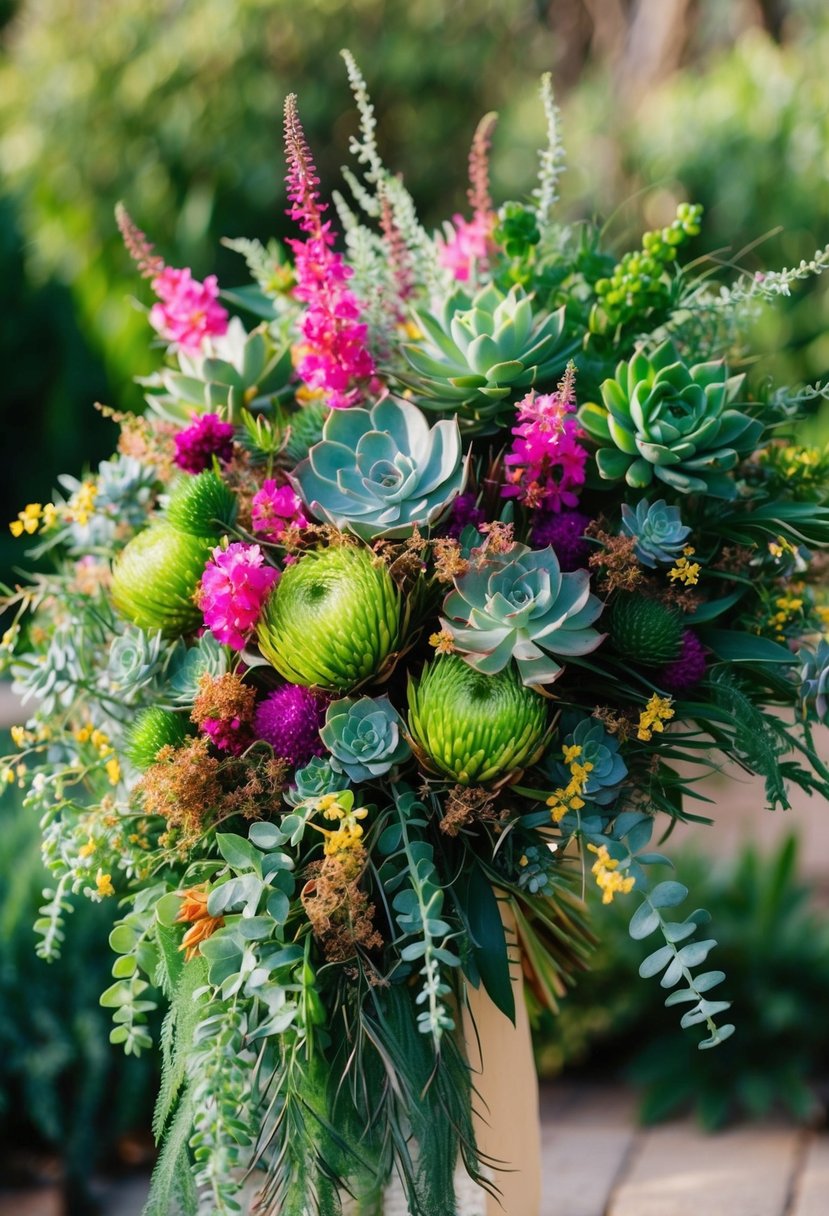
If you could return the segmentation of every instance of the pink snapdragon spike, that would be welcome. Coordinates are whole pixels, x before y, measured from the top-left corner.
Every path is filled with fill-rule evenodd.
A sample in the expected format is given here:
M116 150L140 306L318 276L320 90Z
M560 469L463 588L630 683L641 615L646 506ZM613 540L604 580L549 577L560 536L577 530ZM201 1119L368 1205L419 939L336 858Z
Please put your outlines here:
M300 528L307 526L309 522L303 511L303 503L288 484L278 487L275 479L267 479L252 499L252 525L254 533L260 535L267 541L278 542L288 526Z
M168 342L188 355L200 354L210 339L224 335L228 326L228 313L218 302L219 291L216 276L208 276L203 282L193 279L190 269L168 268L161 257L153 252L153 246L132 219L120 202L116 207L116 219L126 247L142 276L151 279L151 285L158 298L149 313L150 324Z
M307 764L314 755L324 755L325 749L318 732L324 723L326 710L329 700L327 696L298 685L286 684L269 694L257 707L254 720L254 727L257 737L266 741L273 747L275 755L287 760L294 768Z
M584 481L588 450L578 441L585 436L575 416L574 380L575 370L571 363L555 393L537 395L533 389L518 405L518 425L511 430L515 438L510 452L505 458L506 482L501 491L503 497L518 497L527 507L557 512L577 506Z
M203 574L200 586L199 599L206 625L220 642L238 650L243 649L259 618L263 605L279 575L278 571L265 563L264 555L259 545L234 542L227 549L215 548Z
M174 436L175 450L174 461L177 466L187 472L197 474L210 467L214 454L222 462L230 461L232 454L234 428L232 424L221 421L218 415L209 413L199 417L189 426Z
M487 270L489 257L496 249L491 235L497 218L493 208L489 185L489 153L493 134L497 121L497 115L491 113L484 116L476 129L469 155L469 187L467 195L474 217L468 221L459 213L452 216L451 235L439 241L438 258L441 265L450 270L457 281L466 282Z
M291 205L287 213L299 226L307 238L286 241L294 253L296 282L293 294L307 305L300 323L302 338L296 364L296 372L310 389L323 391L328 405L334 408L346 408L362 399L369 382L375 375L374 361L366 345L367 327L361 320L361 306L346 284L352 273L340 254L333 250L334 238L330 222L322 219L327 206L319 198L319 181L298 115L295 95L290 95L285 102L285 143L288 168L286 184Z

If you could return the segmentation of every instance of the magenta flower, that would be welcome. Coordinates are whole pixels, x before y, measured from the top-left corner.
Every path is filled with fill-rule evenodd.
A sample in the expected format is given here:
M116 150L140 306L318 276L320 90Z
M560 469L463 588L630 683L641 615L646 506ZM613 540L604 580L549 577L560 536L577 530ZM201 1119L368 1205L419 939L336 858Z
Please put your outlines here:
M292 525L300 528L308 525L308 521L302 511L303 503L288 484L277 488L276 480L268 479L254 496L252 502L252 523L254 532L273 542L279 541L287 526Z
M197 474L210 467L214 454L223 462L231 460L234 429L232 424L222 422L216 414L209 413L199 417L188 427L174 436L175 450L174 460L176 465L189 473Z
M438 246L438 257L440 264L451 271L455 279L461 282L466 282L486 266L488 256L494 248L491 238L493 219L492 214L478 213L468 222L460 213L452 216L451 237L439 239Z
M218 288L216 276L208 276L203 282L193 279L189 269L178 269L165 266L152 280L151 286L160 300L150 309L149 320L160 336L187 354L200 354L206 339L223 335L227 331L228 313L218 302Z
M301 686L286 684L274 691L259 704L255 712L254 727L257 737L266 741L273 747L275 755L283 758L295 767L304 766L313 756L324 754L325 748L320 738L319 731L324 722L329 697Z
M299 325L303 340L300 345L296 367L297 374L313 390L324 391L328 406L343 409L362 399L367 383L375 374L374 361L366 345L367 326L360 321L361 309L359 302L345 284L352 273L340 254L333 251L334 237L330 223L322 220L326 205L319 200L319 181L297 112L295 95L290 95L285 102L285 138L288 169L286 184L291 205L288 211L308 239L287 241L295 256L295 296L308 305Z
M201 724L201 729L210 739L214 746L233 755L240 755L250 744L254 740L250 725L237 716L229 719L215 718L205 719Z
M503 497L517 497L529 507L559 512L578 506L580 490L584 483L588 452L578 441L585 436L575 416L576 405L573 390L574 372L569 367L555 393L538 395L532 390L518 405L518 425L512 429L514 439L511 451L505 458L507 484L501 490Z
M698 684L705 674L707 667L706 653L703 644L695 633L689 629L684 629L682 637L682 644L679 656L673 661L662 669L659 679L662 686L666 691L679 695L685 693Z
M263 604L279 575L277 570L266 564L260 545L234 542L225 549L216 547L205 569L200 586L199 599L206 625L219 641L241 651L259 618Z

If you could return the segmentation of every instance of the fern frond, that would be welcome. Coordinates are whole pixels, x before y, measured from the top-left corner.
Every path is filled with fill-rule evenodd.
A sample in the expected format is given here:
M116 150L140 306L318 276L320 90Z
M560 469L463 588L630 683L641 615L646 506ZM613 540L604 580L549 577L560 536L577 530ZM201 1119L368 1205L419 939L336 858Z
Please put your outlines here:
M166 1137L152 1177L150 1195L141 1216L196 1216L198 1205L197 1191L192 1173L188 1145L193 1122L193 1106L190 1094L187 1090L180 1101Z

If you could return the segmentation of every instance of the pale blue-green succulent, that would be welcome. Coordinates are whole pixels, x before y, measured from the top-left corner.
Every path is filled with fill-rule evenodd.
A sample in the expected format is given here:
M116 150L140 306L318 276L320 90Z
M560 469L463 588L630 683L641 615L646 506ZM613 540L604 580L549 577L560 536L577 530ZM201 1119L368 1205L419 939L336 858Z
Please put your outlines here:
M679 507L669 506L662 498L652 503L642 498L633 509L626 504L622 504L622 533L635 539L634 551L641 563L653 569L660 563L672 563L681 555L692 529L683 524Z
M456 412L466 431L487 433L496 430L512 412L514 398L530 388L554 384L563 371L573 348L564 341L565 308L551 313L537 308L533 297L516 285L506 295L491 283L472 298L458 291L446 300L439 315L417 314L415 320L422 334L421 339L402 348L416 375L407 382L415 389L424 408Z
M731 407L743 383L743 376L730 377L723 361L686 366L671 342L667 340L649 357L639 350L629 361L618 364L615 378L606 379L601 386L602 404L588 403L579 410L580 422L599 445L595 458L600 476L607 480L625 479L631 487L647 488L655 478L679 493L702 493L721 498L733 498L737 491L732 473L742 457L754 451L762 432L762 423Z
M411 750L403 734L403 722L386 695L378 698L365 697L335 701L327 708L325 725L320 729L320 735L330 754L331 767L356 782L369 780L387 773L396 765L409 758Z
M802 662L800 674L801 682L801 702L805 713L814 712L820 722L829 724L829 641L821 639L814 650L803 647L797 655Z
M582 792L585 799L601 806L607 806L613 803L618 795L620 786L629 771L620 753L619 740L607 732L601 722L589 717L582 718L574 724L571 717L565 716L561 731L563 747L576 747L580 749L576 759L580 765L590 765L586 784ZM545 759L542 768L556 785L565 786L572 777L569 769L563 762L561 749L555 748Z
M454 648L468 663L482 673L493 674L504 669L514 657L524 684L549 684L560 675L564 667L556 660L592 653L604 637L591 627L603 609L602 601L590 593L588 572L581 570L563 574L552 546L536 552L524 545L514 544L506 553L493 555L454 579L454 588L445 599L442 625L451 635Z
M435 523L464 486L468 463L462 456L460 432L456 420L441 420L431 427L422 412L410 402L387 397L368 409L355 407L332 411L324 426L323 436L290 476L296 490L315 517L368 541L380 536L393 540L411 535L415 526L424 527Z

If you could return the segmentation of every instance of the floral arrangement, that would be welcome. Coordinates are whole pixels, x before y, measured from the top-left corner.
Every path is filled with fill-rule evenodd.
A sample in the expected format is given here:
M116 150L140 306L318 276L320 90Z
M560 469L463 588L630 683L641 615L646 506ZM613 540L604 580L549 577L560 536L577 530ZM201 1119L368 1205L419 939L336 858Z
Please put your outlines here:
M134 1054L150 1046L153 1011L163 1002L163 1079L154 1126L162 1146L147 1214L240 1212L243 1176L259 1170L261 1212L335 1214L349 1193L369 1212L396 1171L413 1216L447 1216L458 1157L475 1180L497 1188L497 1170L475 1150L474 1082L459 1026L469 989L481 987L508 1018L516 1011L509 964L520 954L532 1002L554 1009L590 950L581 886L630 903L632 937L660 939L643 963L708 1049L730 1037L720 971L702 969L716 941L696 935L706 915L676 911L689 892L678 881L650 881L649 867L667 863L650 838L708 810L697 781L728 759L764 778L769 806L786 807L788 785L829 794L829 771L814 747L813 724L829 716L829 608L819 582L829 538L829 455L797 444L797 426L823 388L773 389L749 367L740 321L811 271L807 266L717 285L712 263L679 259L700 228L700 209L683 203L673 222L618 259L592 224L567 225L554 216L562 155L550 82L541 85L549 136L533 197L494 208L487 179L494 115L478 126L470 158L469 210L432 236L423 229L401 179L383 167L363 77L345 55L360 116L350 202L335 193L337 223L324 200L293 96L284 105L288 198L297 233L287 248L236 239L254 283L231 291L166 264L123 208L117 216L127 248L155 298L146 316L164 353L141 417L105 411L121 429L117 453L46 505L28 504L10 527L55 568L5 592L2 656L30 713L0 771L42 815L45 860L54 878L36 926L44 959L57 954L74 897L118 900L123 913L113 932L112 1040Z

